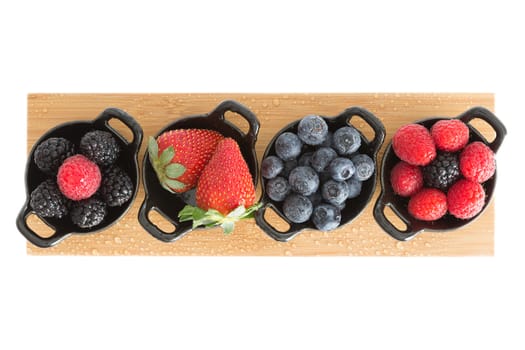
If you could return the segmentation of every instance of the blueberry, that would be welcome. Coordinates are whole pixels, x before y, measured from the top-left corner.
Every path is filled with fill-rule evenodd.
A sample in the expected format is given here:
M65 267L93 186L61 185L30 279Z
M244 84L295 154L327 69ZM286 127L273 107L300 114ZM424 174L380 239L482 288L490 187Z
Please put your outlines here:
M359 132L353 127L349 126L345 126L338 129L334 132L332 142L333 146L339 155L348 155L357 151L361 144L361 137Z
M364 154L356 154L351 159L354 164L356 168L356 178L361 181L364 181L370 178L373 174L375 170L375 165L373 160L368 155Z
M332 178L337 181L344 181L350 178L355 173L356 169L353 163L349 158L339 157L332 160L329 165L328 169Z
M312 168L318 172L322 172L328 165L331 161L337 157L337 153L334 149L327 147L321 147L312 154L310 161Z
M275 156L272 155L265 158L261 163L261 174L263 178L270 179L275 178L282 171L284 167L284 163L283 162L279 157Z
M275 151L278 157L285 161L295 159L299 156L300 152L301 154L302 142L296 134L289 132L285 132L279 136L276 140L275 145Z
M293 169L290 173L289 178L289 182L292 189L294 192L307 196L313 194L318 189L319 185L319 178L315 170L310 167L306 166L300 166Z
M311 202L307 197L297 194L290 194L285 200L283 204L283 213L291 222L296 223L302 223L308 221L311 215L313 210L313 206Z
M329 231L334 229L338 227L340 223L341 219L341 214L340 210L336 207L332 205L328 204L321 204L316 206L312 214L312 220L317 229L323 231Z
M323 198L327 203L335 205L342 204L347 198L349 193L348 188L346 182L341 182L333 180L329 180L322 185L322 189L321 193Z
M357 179L356 174L346 181L346 183L349 191L348 198L349 199L356 198L361 192L362 187L362 183L361 181Z
M313 152L305 152L299 157L297 166L310 166L310 162Z
M324 119L319 116L315 115L308 115L300 120L298 127L297 135L305 144L312 145L319 145L325 141L328 131L328 127Z
M332 147L333 133L334 132L328 131L327 135L324 142L319 145L321 147Z
M291 187L286 179L280 176L278 176L269 180L266 184L266 192L269 197L273 200L277 202L283 201L289 193L291 189Z
M286 178L288 178L290 173L293 169L297 167L298 163L297 159L292 159L284 162L284 167L280 175Z
M315 206L322 203L323 200L320 189L319 188L316 192L308 196L308 198L312 203L313 206Z

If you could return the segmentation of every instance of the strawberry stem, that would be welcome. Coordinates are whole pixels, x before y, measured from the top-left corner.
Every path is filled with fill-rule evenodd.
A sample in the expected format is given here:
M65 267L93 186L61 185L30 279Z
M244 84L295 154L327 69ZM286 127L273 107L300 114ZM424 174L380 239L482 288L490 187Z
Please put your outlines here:
M157 142L151 135L148 142L148 151L150 162L155 171L160 183L163 188L172 193L176 193L172 190L180 190L184 188L185 184L175 179L183 175L186 169L183 165L176 163L171 163L175 155L175 151L172 145L164 149L159 156L159 150Z
M225 234L230 234L233 230L236 222L243 219L253 218L255 213L262 205L262 203L256 203L247 209L241 205L226 215L221 214L219 211L212 209L206 211L200 208L189 205L187 205L180 211L178 215L180 222L189 221L193 221L192 228L194 229L200 226L208 227L221 226Z

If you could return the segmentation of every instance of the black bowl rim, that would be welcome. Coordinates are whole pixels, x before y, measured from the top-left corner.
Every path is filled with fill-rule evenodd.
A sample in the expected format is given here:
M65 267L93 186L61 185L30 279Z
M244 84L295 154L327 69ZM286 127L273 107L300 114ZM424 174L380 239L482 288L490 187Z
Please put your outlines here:
M454 218L460 225L447 228L437 228L432 226L432 222L419 220L403 215L392 201L395 196L391 188L386 173L386 162L392 157L397 157L394 153L392 147L392 141L390 140L383 154L380 168L381 172L380 176L381 190L374 206L374 217L379 226L387 233L394 238L400 241L407 241L412 239L423 232L450 232L466 226L470 224L480 217L492 201L497 182L497 169L492 177L488 181L492 181L492 189L486 199L483 209L472 218L464 220ZM476 138L491 148L495 154L496 154L507 132L503 123L489 110L481 106L476 106L454 117L440 116L427 117L410 123L422 125L431 122L435 123L440 120L450 120L457 119L463 121ZM492 142L488 142L486 138L476 129L469 122L477 117L485 121L493 128L496 133L496 137ZM399 231L385 216L384 209L388 206L407 227L407 231ZM446 218L452 218L449 213ZM413 228L409 231L409 225Z
M136 120L124 110L114 107L108 107L95 118L90 120L78 120L68 121L57 125L48 130L35 141L27 158L24 175L25 181L26 200L17 218L17 227L22 234L32 243L41 248L48 248L54 246L68 237L73 234L80 234L80 235L97 233L111 227L127 214L137 196L140 180L140 174L138 166L138 155L143 135L142 129ZM101 130L100 126L104 127L104 131L110 132L131 150L133 165L136 181L132 196L123 209L121 214L113 220L105 223L102 225L97 225L95 229L80 229L77 231L68 231L61 232L57 226L52 224L45 218L40 216L33 211L29 205L30 199L30 169L36 148L44 141L63 128L81 126L91 126L95 129ZM41 237L27 226L26 220L31 214L35 215L44 223L55 231L50 237ZM108 123L111 118L118 118L133 132L133 140L130 142Z
M371 127L375 134L373 139L369 141L359 128L354 126L360 134L362 140L368 149L366 153L373 159L376 168L372 177L366 181L372 181L371 189L367 195L365 203L357 212L355 216L340 224L337 229L349 224L359 217L369 204L374 194L378 179L377 155L384 141L386 131L382 122L373 114L365 108L358 106L354 106L346 109L336 116L330 116L318 115L329 123L339 122L344 120L344 125L351 125L350 122L354 116L359 116ZM274 239L281 242L287 242L291 240L306 229L319 231L309 220L304 223L293 223L288 220L280 210L276 207L275 202L268 197L265 192L265 181L261 178L261 185L262 191L260 199L262 206L255 216L257 225L267 234ZM265 211L267 207L272 208L275 213L291 227L287 232L281 232L276 229L267 222L264 217ZM302 118L291 122L277 132L267 145L262 159L266 158L279 135L296 127Z

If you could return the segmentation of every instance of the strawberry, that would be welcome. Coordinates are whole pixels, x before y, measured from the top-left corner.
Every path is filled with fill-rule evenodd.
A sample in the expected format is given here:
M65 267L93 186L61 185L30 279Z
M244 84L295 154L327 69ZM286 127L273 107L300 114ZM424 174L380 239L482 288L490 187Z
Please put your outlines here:
M149 158L152 165L163 188L171 192L175 192L179 193L184 192L196 186L199 177L201 173L213 154L218 143L224 137L219 133L213 130L201 129L178 129L165 132L155 139L150 137L148 146Z
M202 225L209 227L220 225L226 234L233 231L235 221L242 219L251 218L260 205L255 203L255 187L247 164L235 140L226 137L218 144L214 154L204 169L198 181L196 192L196 201L197 207L187 205L179 214L180 221L188 221L193 220L193 228Z

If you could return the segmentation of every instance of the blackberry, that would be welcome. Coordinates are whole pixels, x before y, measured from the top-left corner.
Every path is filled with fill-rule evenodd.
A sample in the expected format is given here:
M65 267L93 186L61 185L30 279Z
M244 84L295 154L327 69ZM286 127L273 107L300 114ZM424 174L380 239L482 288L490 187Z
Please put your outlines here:
M455 182L459 179L461 175L460 173L458 156L456 153L440 152L434 160L428 165L423 168L423 178L426 186L436 188L445 191Z
M130 177L118 166L113 166L104 174L100 188L100 193L104 199L107 205L111 207L120 206L129 200L133 194L133 184Z
M95 197L91 197L91 198L83 200L78 201L73 204L70 215L73 223L81 228L90 228L100 224L103 220L107 212L107 208L105 203L101 200Z
M117 142L111 133L106 131L97 130L86 133L80 140L80 152L94 162L103 167L107 167L116 162L120 152L120 148Z
M30 196L30 205L37 215L44 217L62 218L68 214L68 201L61 193L56 183L52 180L46 180L36 187L32 192Z
M57 137L53 137L45 140L36 147L34 154L34 161L38 168L45 173L51 175L56 175L57 172L60 166L65 159L75 154L75 149L74 144L65 138Z

